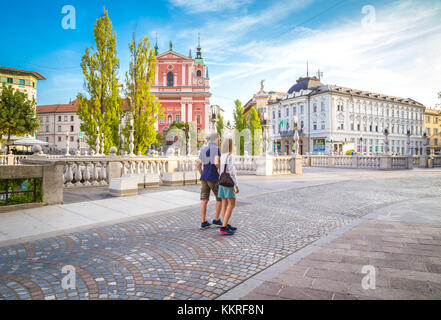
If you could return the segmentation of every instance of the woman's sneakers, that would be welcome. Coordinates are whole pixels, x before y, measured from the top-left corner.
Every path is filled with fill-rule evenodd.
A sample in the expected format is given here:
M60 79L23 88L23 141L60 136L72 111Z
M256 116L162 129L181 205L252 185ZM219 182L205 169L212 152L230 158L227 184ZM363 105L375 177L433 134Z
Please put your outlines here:
M211 227L211 224L206 221L206 222L201 223L201 227L200 229L202 230L207 229Z
M233 231L227 227L221 227L219 231L220 234L223 235L234 235L234 231Z
M228 228L234 232L238 229L237 228L232 226L228 224L227 227Z
M212 223L212 227L217 228L221 228L223 224L222 223L221 219L217 220L213 220Z

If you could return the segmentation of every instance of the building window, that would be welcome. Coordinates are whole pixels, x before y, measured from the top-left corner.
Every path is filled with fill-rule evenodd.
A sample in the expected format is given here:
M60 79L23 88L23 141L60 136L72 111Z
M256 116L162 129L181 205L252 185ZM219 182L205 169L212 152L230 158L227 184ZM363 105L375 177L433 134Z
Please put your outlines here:
M313 107L313 112L316 113L317 111L317 104L314 104Z
M355 131L354 130L355 126L354 128L354 123L351 123L351 131Z
M49 137L46 137L45 140L47 142L49 142Z
M427 116L427 118L426 122L429 123L430 123L431 118L429 117L431 116Z
M377 124L375 127L375 131L378 132L379 132L379 129Z
M297 108L295 105L293 108L293 114L295 115L297 112Z
M68 120L68 116L64 116L64 121L67 122Z
M325 103L323 102L321 102L321 112L325 112Z
M361 130L360 123L358 123L357 126L357 130L360 131Z
M46 126L46 132L49 132L49 126Z
M304 114L304 105L301 105L301 108L300 113L303 114Z
M46 117L46 122L49 122L49 117Z
M176 115L176 122L180 122L180 115Z
M12 84L13 82L13 78L7 78L7 83Z
M24 79L20 79L19 82L20 85L25 85L25 80Z
M74 141L74 137L72 135L70 138L71 143L72 142Z
M167 124L171 124L172 122L172 117L170 114L167 118Z
M73 123L74 120L74 116L71 116L71 120Z
M437 147L438 143L438 139L434 139L434 145L436 145Z
M325 121L322 121L321 124L321 129L324 130L326 128L325 123Z
M73 132L74 132L74 126L70 126L70 131Z
M202 75L202 74L201 70L197 70L197 77L201 77Z
M61 142L61 136L58 136L58 142Z
M286 115L288 118L289 114L289 108L286 108Z
M61 121L61 116L58 116L58 121L61 122L62 120Z
M301 125L301 129L305 128L304 127L304 122L302 119L300 123Z
M167 75L167 86L172 87L173 87L174 83L174 77L173 72L169 72Z
M431 133L431 128L427 128L427 134L430 135Z
M58 132L61 132L61 126L58 126Z
M201 115L197 115L197 124L200 125L201 123Z
M436 127L434 130L434 135L438 135L438 130Z
M317 122L314 122L313 125L313 130L317 130Z

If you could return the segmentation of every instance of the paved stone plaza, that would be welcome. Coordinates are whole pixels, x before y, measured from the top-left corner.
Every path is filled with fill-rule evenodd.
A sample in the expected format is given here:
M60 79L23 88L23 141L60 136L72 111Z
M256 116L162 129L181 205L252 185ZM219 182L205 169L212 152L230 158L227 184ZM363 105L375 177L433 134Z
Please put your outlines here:
M81 217L90 216L90 222L85 222L73 229L37 234L27 238L4 234L0 246L0 299L214 299L219 298L248 299L297 299L432 298L441 299L441 170L423 170L388 172L306 168L303 176L259 177L239 177L241 192L232 222L240 230L232 237L221 237L215 229L199 230L198 186L172 187L148 191L132 200L136 205L130 206L130 198L124 199L124 208L117 209L102 188L65 192L65 205L58 208L67 211L82 208ZM361 292L361 267L369 262L379 268L376 294ZM192 200L176 208L155 200L172 192L187 193ZM64 290L61 285L64 275L60 270L68 264L76 268L76 289ZM98 206L104 212L114 213L114 220L108 219L94 220ZM49 208L39 208L32 212L20 213L23 219ZM123 212L140 211L121 220L116 210ZM13 216L8 213L9 224L13 225ZM209 209L209 219L213 213L213 202Z

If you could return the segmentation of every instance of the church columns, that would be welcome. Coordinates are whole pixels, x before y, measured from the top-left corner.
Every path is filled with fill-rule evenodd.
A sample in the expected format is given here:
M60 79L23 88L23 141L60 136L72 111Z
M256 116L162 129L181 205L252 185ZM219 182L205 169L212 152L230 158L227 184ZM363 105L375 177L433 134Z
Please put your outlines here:
M184 86L185 85L186 73L186 66L184 63L182 66L182 84L180 85Z
M181 104L181 121L186 122L186 104Z
M191 122L193 121L192 107L192 105L190 102L188 105L188 120L186 121Z

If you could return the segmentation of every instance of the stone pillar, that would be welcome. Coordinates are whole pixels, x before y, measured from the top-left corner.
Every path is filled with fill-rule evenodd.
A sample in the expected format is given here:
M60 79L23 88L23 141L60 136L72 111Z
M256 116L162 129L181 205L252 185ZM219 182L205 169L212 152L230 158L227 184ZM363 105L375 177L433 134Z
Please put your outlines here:
M302 156L300 155L295 155L291 158L290 163L291 161L291 173L301 175L302 173Z
M259 176L271 176L273 172L273 157L267 154L265 154L258 157L256 159L256 166L257 164L256 175Z
M406 157L407 163L407 169L412 170L413 168L413 157L414 156L410 155Z
M122 174L121 162L117 161L109 161L108 166L108 178L109 182L114 178L120 178Z
M392 157L390 156L383 156L381 157L380 158L380 170L391 170L392 168Z
M358 168L358 155L356 155L352 157L352 161L351 168L356 169Z
M186 122L186 106L185 104L181 104L181 120L182 122Z
M43 203L46 205L54 205L63 203L63 183L64 185L63 176L63 164L57 164L55 165L44 165L43 168L42 191L43 193Z
M192 110L192 104L188 104L188 117L187 122L191 122L193 121Z

